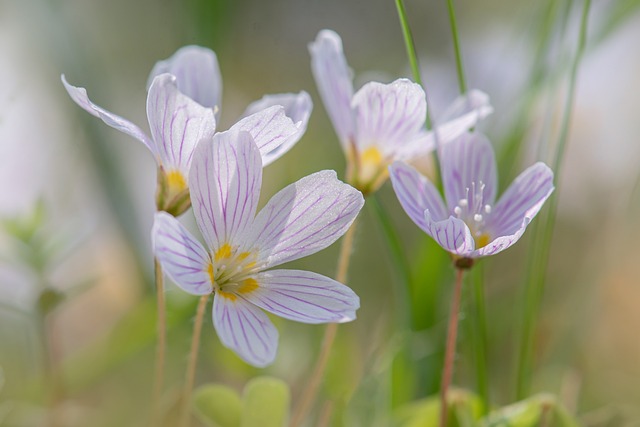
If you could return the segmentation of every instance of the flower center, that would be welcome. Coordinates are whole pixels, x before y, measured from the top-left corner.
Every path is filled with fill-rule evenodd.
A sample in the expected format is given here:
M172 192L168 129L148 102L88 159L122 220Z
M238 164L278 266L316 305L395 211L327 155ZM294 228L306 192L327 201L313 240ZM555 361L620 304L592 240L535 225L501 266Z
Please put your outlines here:
M169 193L176 194L186 189L187 188L186 179L180 171L176 170L170 170L166 175L167 184L169 188Z
M466 187L466 197L459 200L454 209L455 216L464 221L469 228L476 244L476 249L486 246L491 240L490 235L484 230L486 223L486 218L491 212L492 208L490 204L484 204L484 193L485 185L481 180L477 183L472 181L470 188Z
M237 294L246 294L254 291L259 287L258 282L249 276L256 270L256 255L252 252L240 252L229 244L225 242L213 255L213 259L208 268L209 277L214 286L214 291L220 295L231 300L237 300Z

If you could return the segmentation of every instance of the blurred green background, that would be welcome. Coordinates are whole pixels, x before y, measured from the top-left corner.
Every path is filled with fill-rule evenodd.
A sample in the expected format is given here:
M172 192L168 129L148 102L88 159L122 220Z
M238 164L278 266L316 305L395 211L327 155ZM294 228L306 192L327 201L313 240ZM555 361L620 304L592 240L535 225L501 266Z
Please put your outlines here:
M59 80L62 72L73 85L86 87L93 102L146 128L146 79L154 63L186 44L199 44L217 51L224 87L220 129L228 128L250 102L267 93L309 91L315 104L306 135L287 155L265 170L263 201L294 180L320 169L343 171L346 163L311 76L307 46L324 27L341 34L347 58L355 73L356 88L368 81L411 77L394 2L389 0L185 0L0 0L0 213L4 226L0 233L0 426L43 426L43 378L48 375L42 345L50 346L57 385L65 393L56 406L68 426L136 426L144 423L150 401L154 356L154 296L149 234L154 210L155 164L145 147L81 111L68 97ZM588 46L579 73L576 102L562 174L557 176L559 208L536 339L532 390L555 393L588 426L640 426L640 276L638 270L640 227L640 95L640 17L637 0L595 1L590 14ZM362 307L355 322L342 326L320 401L333 404L331 425L388 426L393 407L437 393L453 272L448 257L409 221L387 183L376 196L395 228L410 266L408 289L393 266L387 242L371 203L362 210L348 284L360 295ZM467 83L490 94L495 112L479 128L491 138L499 154L502 190L524 166L548 157L557 140L566 93L568 67L575 50L582 1L459 1L456 5ZM531 251L529 232L516 247L483 263L488 327L488 370L493 405L514 402L515 360L527 259ZM268 373L291 385L293 401L303 388L318 351L324 328L274 319L282 337L276 362L264 371L251 368L220 345L210 321L205 322L196 384L219 382L240 390L254 375ZM405 1L434 117L459 93L445 1ZM176 400L182 381L196 300L169 284L167 293L170 328L166 400ZM470 279L465 291L454 384L475 390L473 288ZM34 312L44 288L69 295L48 317L49 343L41 343L41 322ZM294 265L333 276L338 244ZM184 219L195 230L190 212Z

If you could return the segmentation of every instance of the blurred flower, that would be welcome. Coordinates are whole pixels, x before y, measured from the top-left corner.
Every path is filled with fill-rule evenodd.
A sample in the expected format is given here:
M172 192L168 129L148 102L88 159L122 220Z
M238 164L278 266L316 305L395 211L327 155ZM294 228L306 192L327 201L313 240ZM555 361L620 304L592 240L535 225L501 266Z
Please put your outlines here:
M405 211L414 222L445 249L453 254L456 259L469 260L498 253L513 245L523 234L527 226L553 191L553 172L544 163L538 162L521 173L496 203L497 179L495 156L491 144L482 134L468 132L441 148L440 161L446 204L432 183L413 168L401 162L395 162L390 168L391 181L396 194Z
M216 54L211 49L193 45L189 45L178 49L170 58L157 62L150 74L148 81L148 87L150 87L155 77L163 73L169 73L176 76L178 89L184 94L206 107L213 108L217 115L221 107L222 89L222 80ZM278 158L292 148L305 132L313 106L311 98L307 92L303 91L296 94L290 93L267 95L249 105L241 117L247 117L265 110L274 106L283 106L286 117L290 118L297 128L297 132L293 133L273 151L263 155L263 162L265 166Z
M196 295L214 293L213 322L222 343L236 352L248 363L262 368L272 362L276 353L278 332L261 308L284 318L307 323L344 322L354 320L360 299L349 288L329 278L312 272L293 270L264 270L314 253L328 246L346 232L364 203L361 193L338 180L334 171L322 171L303 178L276 194L256 216L262 180L262 168L259 150L248 132L232 130L214 135L213 141L204 141L196 148L189 183L196 222L205 239L208 250L200 243L173 217L165 213L157 213L152 232L154 252L169 277L186 292Z
M309 46L312 59L312 70L320 95L347 157L347 181L366 194L376 191L388 179L388 166L395 160L410 160L429 153L436 147L436 143L445 144L475 125L480 120L492 112L487 94L474 90L455 101L443 118L444 124L437 126L437 135L424 129L427 108L425 94L421 86L406 79L399 79L389 84L373 82L367 83L354 95L352 73L347 64L339 35L329 30L322 30Z

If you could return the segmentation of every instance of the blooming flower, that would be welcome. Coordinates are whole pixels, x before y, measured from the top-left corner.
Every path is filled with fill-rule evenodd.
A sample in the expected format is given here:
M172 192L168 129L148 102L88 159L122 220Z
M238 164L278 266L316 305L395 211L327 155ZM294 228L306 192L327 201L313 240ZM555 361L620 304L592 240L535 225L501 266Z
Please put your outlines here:
M195 146L202 139L210 139L216 130L215 107L220 103L221 89L221 80L215 53L205 48L188 46L179 50L170 59L157 63L151 74L147 102L147 113L151 134L151 138L135 124L92 103L84 88L71 86L62 75L63 84L71 97L77 104L91 114L103 120L106 124L139 140L152 152L158 164L157 208L178 216L190 206L188 183L189 170ZM312 107L309 95L302 91L300 94L287 94L267 96L249 106L242 119L231 128L237 131L244 130L251 133L262 154L262 163L266 166L281 156L297 142L304 133Z
M436 146L436 142L444 144L476 125L478 121L492 112L487 95L479 91L470 91L467 95L455 101L445 118L447 122L437 126L437 135L424 129L427 105L425 94L421 86L406 79L399 79L389 84L373 82L367 83L354 95L351 73L343 53L342 42L338 34L329 30L322 30L309 48L312 59L312 70L320 95L347 157L347 181L366 194L375 191L388 178L388 166L395 160L410 160L431 152Z
M446 204L431 182L411 167L401 162L395 162L390 168L391 181L396 194L405 211L416 224L446 250L452 253L457 260L464 259L459 265L468 265L472 259L495 254L509 248L521 237L530 221L534 218L554 189L553 182L553 171L543 163L538 162L520 174L496 203L497 179L495 156L491 144L482 134L468 132L441 148L440 161Z
M307 323L344 322L354 320L360 299L348 287L322 275L306 271L276 269L267 270L283 263L312 254L328 246L346 232L364 203L361 193L352 187L339 181L334 171L322 171L306 177L288 186L275 195L256 216L256 212L262 180L262 166L259 150L248 132L231 130L214 135L213 141L203 141L196 150L189 178L189 183L195 218L207 246L201 244L172 216L162 212L156 214L152 234L154 252L166 273L180 288L194 295L214 294L213 323L223 345L233 350L248 363L262 368L272 362L277 349L278 332L261 308L284 318Z

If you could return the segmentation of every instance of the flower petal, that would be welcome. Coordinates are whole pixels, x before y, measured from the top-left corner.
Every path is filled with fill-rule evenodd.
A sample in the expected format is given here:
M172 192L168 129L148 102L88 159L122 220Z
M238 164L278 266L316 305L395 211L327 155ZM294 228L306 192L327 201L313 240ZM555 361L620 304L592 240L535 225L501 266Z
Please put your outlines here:
M249 133L228 131L215 134L212 140L203 140L196 149L189 179L190 195L197 223L210 249L217 249L226 243L238 245L243 239L242 235L254 218L259 198L262 180L262 167L260 154Z
M432 217L437 221L446 219L448 215L442 198L433 184L412 167L402 162L394 162L389 168L392 185L400 203L410 218L423 230L427 233L427 224L424 214L428 209Z
M258 257L265 263L264 269L312 254L330 245L346 232L364 204L363 196L359 191L337 179L335 171L321 171L303 178L286 187L275 195L259 213L254 222L247 238L247 245L259 251Z
M480 212L485 204L493 205L496 196L497 182L496 162L494 152L490 142L484 135L477 133L467 133L460 136L455 140L441 147L440 156L442 178L445 196L449 212L453 212L454 208L458 205L461 199L467 199L470 212Z
M311 56L311 67L320 95L337 134L344 148L348 149L349 140L354 136L354 119L351 107L351 101L353 94L352 73L347 63L343 52L342 41L338 34L330 30L323 30L318 33L316 40L308 45Z
M101 119L105 124L139 140L155 155L157 152L155 144L139 127L125 119L102 108L92 103L89 99L85 88L77 87L70 85L63 74L61 78L63 84L73 101L90 114Z
M493 109L490 104L488 95L478 90L471 90L467 95L463 95L455 100L447 110L440 122L435 128L437 132L437 145L443 146L475 126L481 120L493 112ZM432 137L435 137L432 132Z
M424 126L426 114L426 103L425 94L421 86L406 79L399 79L389 84L371 82L362 87L355 95L352 102L352 106L356 113L356 143L360 151L371 145L379 146L385 155L394 153L409 141L414 139Z
M285 114L285 107L278 105L274 105L242 119L232 126L230 130L235 132L246 131L250 133L259 149L262 156L263 167L280 156L270 153L279 153L282 146L289 146L279 154L283 154L294 144L290 142L300 136L299 127L292 119Z
M268 95L259 100L254 102L248 106L243 115L245 117L261 111L273 105L279 105L283 106L285 115L291 119L297 128L297 132L286 139L282 144L263 156L263 166L270 164L291 149L299 140L306 131L308 122L313 106L311 98L307 92L302 91L297 94L292 93Z
M278 342L278 332L266 315L257 307L241 298L234 295L231 297L215 294L213 308L213 323L219 337L224 346L233 350L246 362L257 367L264 367L272 363L275 358Z
M176 218L165 212L157 212L155 216L154 224L152 230L152 245L154 253L164 271L171 279L175 283L186 292L196 295L205 295L211 293L213 289L208 270L211 260L207 251L180 223Z
M360 306L359 297L348 287L332 279L316 273L297 270L272 270L258 274L252 277L258 282L258 289L243 295L246 300L276 315L295 321L314 324L331 322L344 323L355 319L355 312Z
M169 74L163 74L155 77L148 92L147 107L147 113L152 136L156 144L159 156L164 167L168 169L175 169L187 176L195 147L201 139L212 137L215 132L216 121L212 110L201 105L179 91L176 85L175 77Z
M157 62L151 72L146 86L149 89L155 77L161 74L168 73L176 77L178 90L204 107L212 108L221 105L222 85L221 75L216 54L208 48L192 45L179 48L170 58Z
M546 200L554 190L553 179L553 171L542 162L538 162L520 174L501 197L487 220L486 230L492 236L507 236L516 235L519 230L523 232L526 227L539 211Z
M456 255L468 257L473 253L475 246L475 242L467 225L461 220L452 216L447 219L440 221L434 221L431 216L429 211L425 211L425 220L426 226L425 231L442 247L446 250Z

